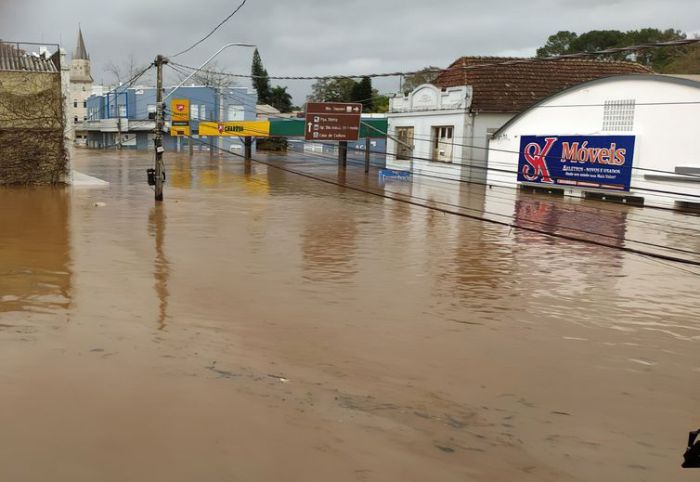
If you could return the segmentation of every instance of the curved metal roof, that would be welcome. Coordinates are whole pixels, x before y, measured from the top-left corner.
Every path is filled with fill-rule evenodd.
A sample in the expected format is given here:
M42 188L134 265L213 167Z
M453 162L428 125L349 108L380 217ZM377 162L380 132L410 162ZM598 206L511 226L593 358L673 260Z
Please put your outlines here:
M621 75L601 78L578 84L563 90L545 98L540 101L533 104L512 118L507 122L493 134L494 139L509 127L532 110L558 97L589 86L610 82L626 81L630 80L653 81L657 81L672 84L683 85L700 89L700 82L685 78L668 75L652 74L647 75L635 74L629 75Z

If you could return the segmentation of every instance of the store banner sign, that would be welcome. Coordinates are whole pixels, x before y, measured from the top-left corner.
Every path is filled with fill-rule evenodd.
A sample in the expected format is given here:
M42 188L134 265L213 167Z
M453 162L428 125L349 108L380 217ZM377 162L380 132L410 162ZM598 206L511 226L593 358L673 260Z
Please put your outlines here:
M246 137L269 137L270 129L270 121L233 121L229 122L199 122L199 136Z
M629 191L630 185L635 143L635 136L563 136L549 135L547 136L522 136L520 145L517 180L521 182L582 188L590 188L610 190Z

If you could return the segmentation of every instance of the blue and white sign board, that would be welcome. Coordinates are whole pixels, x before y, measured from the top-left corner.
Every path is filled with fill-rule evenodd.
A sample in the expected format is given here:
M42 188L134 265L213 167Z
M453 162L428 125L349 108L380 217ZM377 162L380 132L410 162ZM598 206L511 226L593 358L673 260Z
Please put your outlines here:
M378 174L379 176L379 181L382 182L389 180L407 181L411 181L411 172L407 171L388 169L380 169Z
M522 136L520 145L517 180L521 182L569 187L629 191L634 154L635 136L563 136L550 135L546 136Z

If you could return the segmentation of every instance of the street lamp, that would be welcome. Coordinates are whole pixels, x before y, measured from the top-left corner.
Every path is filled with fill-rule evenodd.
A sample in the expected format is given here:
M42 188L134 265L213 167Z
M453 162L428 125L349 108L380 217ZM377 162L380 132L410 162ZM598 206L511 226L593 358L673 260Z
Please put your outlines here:
M179 88L181 87L198 72L198 71L202 69L225 49L236 46L239 47L256 48L256 45L252 44L242 43L229 43L220 48L219 50L210 57L200 66L195 70L188 76L177 86L167 95L163 98L163 102Z
M254 48L257 47L253 44L241 43L230 43L223 46L187 77L167 95L163 98L163 80L162 69L163 65L168 63L168 59L161 55L157 56L154 64L157 68L156 115L156 126L154 142L155 148L155 168L149 171L149 185L151 174L153 177L153 183L155 187L155 199L157 203L163 200L164 163L163 158L164 149L162 143L162 136L164 123L163 118L163 107L165 100L190 79L200 70L224 50L234 46Z

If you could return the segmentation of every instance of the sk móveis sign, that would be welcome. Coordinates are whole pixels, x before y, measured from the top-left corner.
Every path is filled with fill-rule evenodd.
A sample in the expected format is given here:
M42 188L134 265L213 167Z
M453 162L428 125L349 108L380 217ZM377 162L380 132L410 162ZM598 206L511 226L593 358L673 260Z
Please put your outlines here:
M555 185L566 187L591 188L610 190L629 191L634 153L635 136L521 136L517 181L522 182Z

